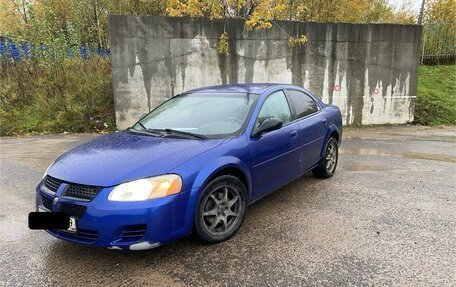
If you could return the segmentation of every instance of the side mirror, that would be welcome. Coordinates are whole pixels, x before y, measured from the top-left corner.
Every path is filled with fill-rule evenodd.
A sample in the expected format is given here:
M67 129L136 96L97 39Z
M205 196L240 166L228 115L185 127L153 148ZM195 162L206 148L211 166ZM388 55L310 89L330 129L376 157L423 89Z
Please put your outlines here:
M139 121L143 119L148 113L144 113L140 115L139 120Z
M277 118L271 118L264 120L256 130L254 130L253 136L259 136L267 132L274 131L272 130L277 130L281 128L283 124L281 120Z

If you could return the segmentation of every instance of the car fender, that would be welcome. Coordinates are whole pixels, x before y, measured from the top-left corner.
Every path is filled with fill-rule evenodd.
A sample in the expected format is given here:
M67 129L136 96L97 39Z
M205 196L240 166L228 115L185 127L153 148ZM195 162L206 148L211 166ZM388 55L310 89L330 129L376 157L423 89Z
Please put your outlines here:
M250 195L251 187L251 179L249 170L246 164L242 162L239 158L232 156L223 156L211 161L208 165L207 163L199 172L193 183L192 190L199 189L207 184L209 179L215 174L222 170L226 168L230 168L230 167L239 169L243 173L246 178L248 184L247 189Z
M325 150L326 144L329 139L329 137L331 134L331 133L335 131L339 136L340 138L341 136L341 134L339 128L333 123L331 124L330 124L326 130L326 132L324 138L323 144L321 148L320 155L320 157L323 157Z

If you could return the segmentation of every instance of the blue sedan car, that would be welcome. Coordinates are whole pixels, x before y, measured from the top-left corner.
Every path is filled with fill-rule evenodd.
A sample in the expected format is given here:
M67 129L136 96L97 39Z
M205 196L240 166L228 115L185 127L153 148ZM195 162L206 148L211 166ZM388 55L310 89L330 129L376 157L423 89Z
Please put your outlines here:
M65 230L48 230L54 237L91 246L135 250L149 249L192 233L206 243L216 243L229 239L238 231L243 222L249 205L301 176L311 170L317 177L330 178L335 172L342 135L342 122L340 110L335 106L325 104L307 90L293 85L273 84L242 84L217 86L195 89L173 97L156 108L128 129L100 137L73 149L59 157L48 169L36 189L36 202L38 211L67 213L70 217L70 227Z

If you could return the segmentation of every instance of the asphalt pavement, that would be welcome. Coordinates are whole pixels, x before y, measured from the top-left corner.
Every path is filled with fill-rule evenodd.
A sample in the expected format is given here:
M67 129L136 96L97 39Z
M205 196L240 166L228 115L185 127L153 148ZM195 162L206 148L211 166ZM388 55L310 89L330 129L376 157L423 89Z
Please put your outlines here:
M55 239L43 231L32 231L27 228L27 214L34 209L34 189L47 167L57 156L75 146L98 136L89 134L17 137L4 137L0 139L0 286L101 286L105 285L146 286L400 286L456 286L456 131L455 127L439 128L408 126L387 126L370 128L350 128L345 131L337 170L334 177L325 180L317 179L309 174L266 197L249 208L245 222L236 236L224 243L213 245L204 245L189 237L152 250L131 252L91 248Z

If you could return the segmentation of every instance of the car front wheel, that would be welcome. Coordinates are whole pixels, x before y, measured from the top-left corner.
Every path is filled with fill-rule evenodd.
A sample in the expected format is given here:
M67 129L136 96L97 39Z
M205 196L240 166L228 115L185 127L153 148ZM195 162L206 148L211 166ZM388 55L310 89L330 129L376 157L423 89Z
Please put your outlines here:
M237 177L230 175L223 175L216 178L206 185L201 195L200 200L195 217L194 233L205 243L216 243L224 241L233 236L239 229L245 217L247 205L246 194L247 194L245 186Z

